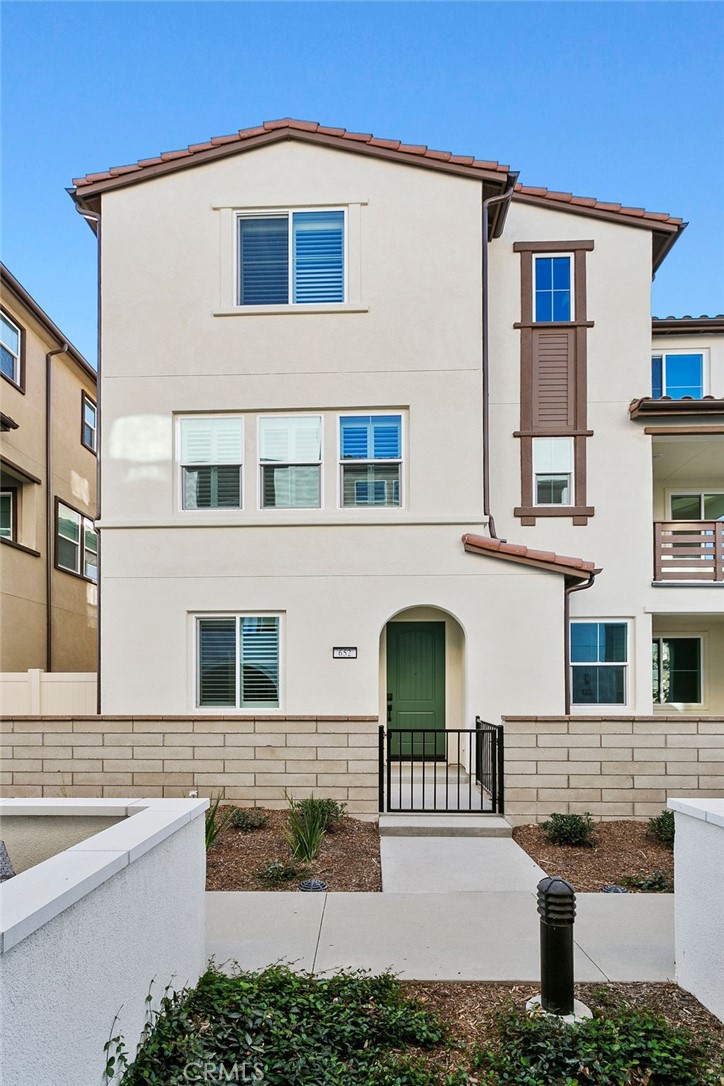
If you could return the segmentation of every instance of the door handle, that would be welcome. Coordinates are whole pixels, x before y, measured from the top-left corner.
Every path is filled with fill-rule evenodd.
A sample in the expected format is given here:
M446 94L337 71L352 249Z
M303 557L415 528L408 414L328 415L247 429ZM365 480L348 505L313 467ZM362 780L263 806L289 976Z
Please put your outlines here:
M387 697L387 723L389 726L392 722L392 707L393 697L392 693L388 692Z

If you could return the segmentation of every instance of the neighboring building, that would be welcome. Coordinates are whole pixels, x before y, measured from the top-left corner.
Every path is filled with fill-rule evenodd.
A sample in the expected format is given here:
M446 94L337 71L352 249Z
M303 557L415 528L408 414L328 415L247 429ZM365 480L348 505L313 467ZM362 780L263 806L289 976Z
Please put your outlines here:
M96 668L97 589L97 539L94 531L98 424L95 371L4 265L0 265L1 299L0 393L2 406L0 420L0 540L2 611L0 673L15 673L35 669L57 672L93 672Z
M652 389L651 278L686 224L670 216L518 185L508 167L286 119L74 182L78 209L102 219L103 583L101 706L107 714L372 715L399 727L463 728L507 715L724 714L724 584L722 526L724 483L724 318L655 322Z

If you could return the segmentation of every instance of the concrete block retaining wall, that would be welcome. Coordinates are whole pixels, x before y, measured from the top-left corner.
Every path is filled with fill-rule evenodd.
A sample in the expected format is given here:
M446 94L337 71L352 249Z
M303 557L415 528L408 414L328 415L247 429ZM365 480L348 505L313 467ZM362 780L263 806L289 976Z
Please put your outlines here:
M0 780L3 795L13 797L65 796L70 797L186 797L193 788L203 797L224 790L226 799L243 805L286 806L284 790L298 797L311 794L347 802L349 814L366 815L378 813L378 722L376 717L270 717L241 718L237 716L149 717L103 716L82 717L28 716L0 721L2 732L2 769Z
M574 813L590 812L596 819L635 818L643 820L662 811L669 795L724 797L724 717L662 716L640 717L582 716L505 717L506 815L515 824L542 821L553 812Z

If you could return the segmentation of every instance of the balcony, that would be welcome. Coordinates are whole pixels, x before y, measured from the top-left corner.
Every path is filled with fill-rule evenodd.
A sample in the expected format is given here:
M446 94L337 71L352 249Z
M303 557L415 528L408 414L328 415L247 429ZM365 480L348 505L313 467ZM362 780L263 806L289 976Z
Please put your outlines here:
M694 521L674 520L654 522L654 579L658 582L724 582L724 520L700 520Z

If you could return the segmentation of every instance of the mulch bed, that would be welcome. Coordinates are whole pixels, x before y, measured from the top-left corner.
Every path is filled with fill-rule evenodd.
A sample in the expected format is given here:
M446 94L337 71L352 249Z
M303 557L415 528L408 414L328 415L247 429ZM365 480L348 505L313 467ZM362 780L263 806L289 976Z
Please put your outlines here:
M594 847L577 847L554 845L546 842L540 825L527 825L514 828L512 838L550 875L561 876L570 882L578 892L599 892L606 884L620 884L623 878L641 879L650 877L656 872L663 872L669 883L669 889L673 888L674 870L673 851L650 834L646 823L626 820L595 823Z
M533 984L485 983L435 983L401 982L406 994L422 1000L429 1008L437 1011L449 1024L454 1041L467 1048L476 1042L484 1047L495 1039L494 1020L497 1013L511 1000L517 1007L523 1007L528 999L540 991L540 986ZM698 1040L713 1042L715 1052L720 1054L724 1067L724 1025L689 993L672 983L611 983L604 985L588 983L575 985L575 996L595 1011L606 998L606 993L634 1007L648 1010L664 1018L672 1025L689 1029ZM460 1064L460 1053L453 1049L445 1054L436 1051L434 1061L445 1060L448 1073Z
M303 868L294 880L274 885L266 885L257 873L273 861L291 862L291 852L283 836L288 817L286 811L264 810L270 821L262 828L247 832L227 827L207 854L207 891L259 891L263 890L298 891L299 880L313 877L325 880L329 891L381 891L381 877L379 836L376 824L346 817L338 828L327 832L316 860Z

